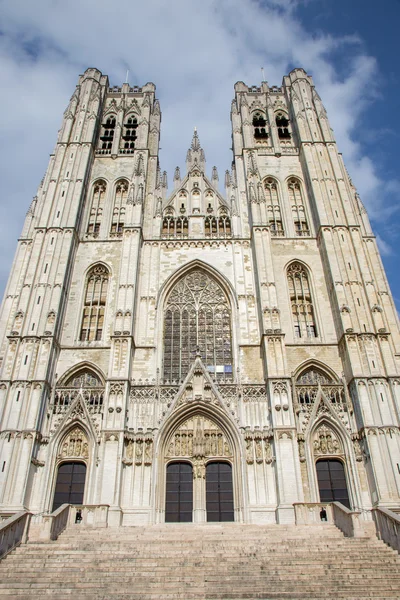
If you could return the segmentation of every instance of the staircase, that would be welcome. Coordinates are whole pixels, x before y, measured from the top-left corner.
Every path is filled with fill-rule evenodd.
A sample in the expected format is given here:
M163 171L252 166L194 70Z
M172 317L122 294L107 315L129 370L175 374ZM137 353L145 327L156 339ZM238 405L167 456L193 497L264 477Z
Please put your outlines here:
M376 538L347 538L333 525L245 525L229 523L225 524L173 524L148 527L95 528L78 525L70 526L56 541L43 543L31 542L16 549L0 563L0 597L18 599L46 598L84 600L223 599L331 599L362 600L372 598L381 600L400 598L400 555Z

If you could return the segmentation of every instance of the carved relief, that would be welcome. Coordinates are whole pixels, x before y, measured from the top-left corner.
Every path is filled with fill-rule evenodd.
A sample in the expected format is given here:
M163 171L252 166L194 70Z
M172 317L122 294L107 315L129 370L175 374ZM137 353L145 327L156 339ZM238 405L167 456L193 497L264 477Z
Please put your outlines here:
M323 423L315 432L313 438L313 442L314 455L332 455L343 454L343 450L342 445L338 437L334 431Z
M167 458L176 457L198 458L201 457L218 457L231 458L233 454L230 444L222 430L212 421L201 415L197 415L185 421L174 433L169 440L166 456Z
M64 439L61 445L61 450L59 456L63 458L80 458L87 459L89 456L89 446L88 439L86 435L80 427L76 427L70 431Z

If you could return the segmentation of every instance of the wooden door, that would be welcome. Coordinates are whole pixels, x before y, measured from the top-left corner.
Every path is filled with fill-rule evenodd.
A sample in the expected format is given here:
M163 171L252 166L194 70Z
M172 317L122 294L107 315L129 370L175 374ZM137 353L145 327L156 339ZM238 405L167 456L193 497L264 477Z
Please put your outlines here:
M350 508L350 504L344 468L344 466L342 462L336 459L328 459L324 460L319 460L316 465L320 497L320 502L329 502L338 501L348 508Z
M58 470L57 479L52 510L55 510L65 503L78 505L83 503L86 474L86 464L79 462L65 462L60 465Z
M191 522L193 518L193 472L191 464L184 462L177 462L167 465L166 480L166 505L165 522Z
M207 519L208 522L234 521L233 483L232 480L232 466L226 462L213 462L207 464L206 471L206 497Z

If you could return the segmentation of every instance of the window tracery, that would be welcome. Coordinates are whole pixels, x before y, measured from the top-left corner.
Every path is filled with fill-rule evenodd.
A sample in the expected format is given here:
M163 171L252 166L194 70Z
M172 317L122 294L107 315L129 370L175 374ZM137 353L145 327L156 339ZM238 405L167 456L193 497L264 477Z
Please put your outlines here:
M110 232L112 236L118 236L122 235L125 220L126 204L128 192L128 182L125 180L121 180L123 181L118 182L115 189L115 194L113 214L112 217L111 230Z
M186 376L198 352L210 372L217 377L232 373L231 311L226 295L218 283L210 276L200 269L194 269L176 283L169 295L166 303L164 325L164 378L171 380L180 380Z
M295 404L300 405L305 409L307 406L311 406L315 401L317 397L319 389L321 388L326 398L334 405L340 406L346 403L343 384L335 379L330 375L313 365L300 373L295 382Z
M87 229L87 233L97 237L100 231L101 221L103 213L105 199L106 189L106 184L104 180L100 180L96 182L93 188L93 193L91 206L88 225Z
M108 287L109 275L107 268L102 265L97 265L91 269L88 275L85 292L82 321L80 333L80 341L97 341L101 340L104 326L104 318Z
M292 308L292 313L294 328L294 334L296 338L313 338L317 337L317 331L315 323L314 310L312 300L308 274L305 268L299 263L292 263L289 267L287 271L289 291Z
M288 183L289 200L292 208L296 236L310 236L310 230L307 219L303 196L300 183L296 178L291 178Z
M282 219L279 199L277 185L276 181L269 177L264 183L265 195L266 199L267 217L271 235L275 237L279 237L284 236L284 231Z

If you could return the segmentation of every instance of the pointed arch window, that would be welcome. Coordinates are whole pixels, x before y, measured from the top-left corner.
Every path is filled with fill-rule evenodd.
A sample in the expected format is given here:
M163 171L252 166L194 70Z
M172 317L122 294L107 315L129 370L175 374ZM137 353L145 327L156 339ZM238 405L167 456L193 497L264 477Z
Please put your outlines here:
M125 221L126 205L127 198L128 192L128 183L126 180L122 180L117 183L115 190L114 206L110 234L113 236L118 236L122 235L122 233Z
M103 213L106 191L106 184L104 180L100 180L96 182L93 188L93 192L90 212L88 225L87 229L87 233L97 237L100 231L101 221Z
M276 120L275 118L276 125L278 132L278 136L280 140L289 140L291 139L291 135L289 129L289 121L286 114L282 112L280 112L276 114Z
M254 138L257 140L268 139L267 124L264 114L260 112L256 112L253 117L253 121L252 122L253 126Z
M295 338L313 338L317 337L317 331L309 281L309 276L304 266L299 263L292 263L287 270L287 274L290 297L291 304Z
M277 186L276 180L269 178L265 180L264 185L266 199L267 217L271 235L275 237L279 237L284 236L284 231Z
M295 178L291 178L288 182L288 188L289 200L291 205L295 229L296 236L310 236L310 229L308 223L302 190L301 185L299 180Z
M115 131L116 125L116 120L115 116L109 116L106 120L102 125L102 132L100 136L100 141L99 148L97 153L102 154L111 154L112 146L114 138Z
M164 378L171 380L181 380L186 376L198 352L211 374L217 377L231 376L232 368L231 310L228 300L223 290L216 280L201 269L194 269L177 282L171 291L166 302L164 325Z
M122 145L120 151L121 154L132 154L134 153L136 138L137 140L137 134L138 122L136 117L132 115L129 115L126 120L123 127L122 140Z
M98 341L102 339L104 320L109 278L109 271L102 265L97 265L91 269L88 275L85 290L83 311L80 334L80 341Z

